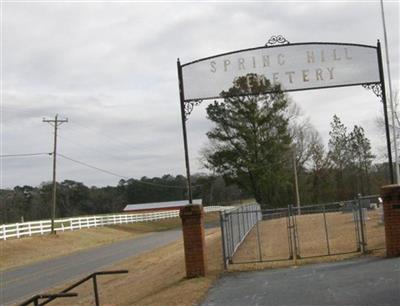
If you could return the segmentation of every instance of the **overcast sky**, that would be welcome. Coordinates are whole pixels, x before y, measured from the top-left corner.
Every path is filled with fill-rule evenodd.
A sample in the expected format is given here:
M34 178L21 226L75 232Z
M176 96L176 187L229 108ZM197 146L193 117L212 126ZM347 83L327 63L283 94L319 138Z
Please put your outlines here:
M52 126L42 122L42 117L51 118L57 113L70 121L60 126L58 152L64 155L116 173L122 176L137 178L185 173L177 80L176 61L178 56L183 63L224 52L264 45L272 35L281 34L291 42L325 41L376 45L377 39L383 40L379 1L276 1L254 2L144 2L90 1L2 2L1 29L2 72L1 113L1 154L51 152L53 143ZM329 124L335 112L350 129L355 123L364 127L377 155L383 156L385 142L375 120L382 115L382 105L374 94L360 86L299 92L289 94L318 130L326 143L328 139ZM2 188L25 184L36 185L51 180L52 162L50 155L25 158L2 158ZM205 134L210 127L205 116L205 103L194 110L188 122L188 134L192 172L204 171L199 161L199 151L208 143ZM59 157L58 164L58 180L71 179L90 185L116 185L120 178L88 168ZM399 89L399 1L385 1L392 80L395 91Z

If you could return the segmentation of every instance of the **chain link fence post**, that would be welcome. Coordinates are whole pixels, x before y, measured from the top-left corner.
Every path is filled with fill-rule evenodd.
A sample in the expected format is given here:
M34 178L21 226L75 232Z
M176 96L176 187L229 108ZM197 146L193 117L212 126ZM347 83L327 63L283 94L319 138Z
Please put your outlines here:
M226 252L227 252L226 248L227 248L226 242L225 231L225 223L224 212L222 211L219 212L220 220L221 235L222 245L223 258L224 268L226 271L227 267L227 257Z
M359 214L358 215L358 219L360 231L360 236L361 240L360 241L361 251L364 255L366 253L367 249L367 245L365 237L365 227L364 218L363 209L361 201L361 194L358 194L357 197L358 206L358 210Z

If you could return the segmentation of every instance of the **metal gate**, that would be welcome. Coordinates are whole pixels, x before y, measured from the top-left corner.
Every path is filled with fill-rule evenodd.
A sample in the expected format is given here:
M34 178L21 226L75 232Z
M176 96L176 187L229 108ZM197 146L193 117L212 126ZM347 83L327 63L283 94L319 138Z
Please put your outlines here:
M384 248L384 227L382 223L379 205L378 196L368 196L364 197L360 196L355 200L297 207L290 205L286 208L261 210L258 204L242 207L231 211L221 212L221 228L223 243L223 253L225 265L230 264L275 261L337 255L375 250Z

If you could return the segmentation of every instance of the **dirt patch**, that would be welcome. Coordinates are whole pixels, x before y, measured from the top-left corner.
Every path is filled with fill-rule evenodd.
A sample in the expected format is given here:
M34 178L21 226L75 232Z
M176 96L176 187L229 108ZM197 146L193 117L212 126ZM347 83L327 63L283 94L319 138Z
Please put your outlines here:
M102 305L108 304L112 305L159 306L182 306L197 305L205 296L209 288L222 271L223 267L221 250L220 233L219 229L206 230L206 237L208 268L208 273L206 277L190 279L185 279L185 269L183 247L183 242L179 241L125 261L107 268L107 270L127 269L131 272L125 274L99 277L100 299ZM79 298L70 298L53 302L54 305L93 305L92 285L89 283L73 291L79 294ZM55 292L66 287L66 285L50 291Z

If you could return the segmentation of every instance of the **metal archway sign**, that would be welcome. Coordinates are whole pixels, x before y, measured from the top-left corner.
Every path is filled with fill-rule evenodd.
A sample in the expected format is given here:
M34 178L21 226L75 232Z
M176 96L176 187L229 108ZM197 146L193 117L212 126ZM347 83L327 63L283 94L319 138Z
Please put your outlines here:
M183 135L188 186L188 193L189 203L192 204L192 195L186 126L186 122L195 105L199 104L204 100L220 98L220 93L229 89L236 78L241 77L252 78L256 77L258 82L262 82L267 79L273 84L279 84L283 92L299 91L317 89L351 86L362 86L373 91L382 101L384 110L385 126L391 183L394 182L385 89L381 49L379 39L376 46L347 43L315 42L297 43L289 43L283 36L272 36L265 46L234 51L204 58L184 64L177 62ZM255 81L248 79L248 91L243 95L252 95L251 85Z

